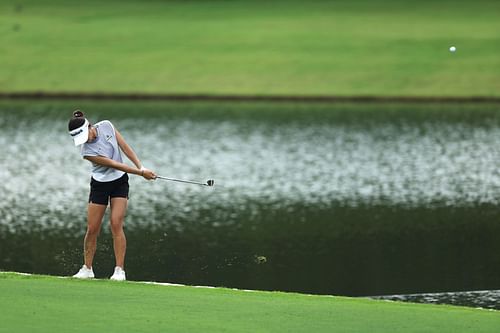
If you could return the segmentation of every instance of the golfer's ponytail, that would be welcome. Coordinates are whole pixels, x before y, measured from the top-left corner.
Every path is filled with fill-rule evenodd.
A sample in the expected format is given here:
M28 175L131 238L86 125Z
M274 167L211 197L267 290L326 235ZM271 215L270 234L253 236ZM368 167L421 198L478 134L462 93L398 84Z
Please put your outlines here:
M73 112L73 117L76 118L84 118L84 114L81 110L77 109Z
M85 123L84 113L78 109L76 109L73 113L73 117L69 120L68 125L68 130L71 131L81 126Z

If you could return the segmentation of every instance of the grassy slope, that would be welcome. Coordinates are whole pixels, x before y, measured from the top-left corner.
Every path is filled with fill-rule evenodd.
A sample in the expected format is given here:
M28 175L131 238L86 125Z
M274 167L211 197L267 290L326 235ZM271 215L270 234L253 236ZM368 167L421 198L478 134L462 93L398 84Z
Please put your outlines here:
M81 281L38 276L27 277L9 273L0 273L0 280L0 312L2 316L1 332L90 332L158 332L162 331L181 332L391 332L496 332L500 324L500 313L456 307L401 303L334 297L311 296L296 294L261 292L248 292L223 289L203 289L188 287L160 286L131 283L116 283L103 280L91 281Z
M299 94L354 95L500 95L500 21L498 17L500 2L492 0L465 1L402 1L390 0L324 1L320 0L304 1L123 1L114 0L78 2L74 1L7 0L0 3L0 52L2 59L0 70L0 91L48 90L53 91L131 91L179 93ZM448 53L448 47L453 44L459 49L455 54Z
M354 122L379 120L386 123L388 119L395 119L420 121L433 121L460 122L499 123L500 104L496 103L367 103L306 103L294 102L286 103L264 102L256 102L180 101L144 101L140 102L118 101L62 100L0 100L0 111L4 117L12 117L13 123L20 116L61 118L65 119L71 116L73 110L77 108L81 109L92 119L134 117L174 118L178 117L182 118L219 120L224 121L228 119L237 120L260 120L268 122L273 121L281 123L285 121L318 122L331 121L336 123L343 122Z

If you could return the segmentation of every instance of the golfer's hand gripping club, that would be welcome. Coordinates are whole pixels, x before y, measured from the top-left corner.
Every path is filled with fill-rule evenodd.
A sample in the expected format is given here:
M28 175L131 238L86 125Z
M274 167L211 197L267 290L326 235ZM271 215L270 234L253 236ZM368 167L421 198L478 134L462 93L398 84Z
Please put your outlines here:
M153 171L143 167L139 170L141 170L141 176L148 180L153 180L157 178L157 176Z

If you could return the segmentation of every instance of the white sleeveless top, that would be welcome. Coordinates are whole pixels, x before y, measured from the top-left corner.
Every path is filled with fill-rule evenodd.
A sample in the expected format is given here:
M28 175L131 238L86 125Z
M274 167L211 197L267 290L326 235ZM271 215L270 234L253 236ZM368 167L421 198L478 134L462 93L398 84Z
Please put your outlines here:
M119 146L117 142L115 130L111 122L107 120L104 120L94 125L97 130L97 136L95 140L91 142L84 143L81 148L81 154L83 157L88 156L103 156L121 163L123 162ZM125 172L112 168L107 167L92 163L92 178L100 182L109 182L122 177Z

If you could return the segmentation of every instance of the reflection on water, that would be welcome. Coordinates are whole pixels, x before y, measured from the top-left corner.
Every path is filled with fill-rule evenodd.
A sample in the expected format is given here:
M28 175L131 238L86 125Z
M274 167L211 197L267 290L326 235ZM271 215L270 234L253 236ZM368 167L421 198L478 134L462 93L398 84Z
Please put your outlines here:
M228 121L221 123L182 121L157 122L153 120L123 119L116 124L140 155L145 165L166 176L204 181L214 177L218 186L210 189L181 184L158 182L148 183L136 178L132 179L133 188L131 204L135 213L144 218L134 218L129 224L153 223L157 204L169 210L172 223L186 213L193 220L193 209L210 209L213 205L233 207L246 206L249 201L262 201L281 207L295 203L329 206L333 202L348 206L363 204L380 204L414 206L445 205L497 204L500 196L500 173L497 167L500 127L480 128L463 125L430 124L410 125L389 123L373 127L355 127L318 124L303 126L288 123L282 126L255 123L250 125ZM56 221L50 216L84 207L87 194L89 165L81 159L65 133L62 123L54 129L53 124L40 121L20 131L14 127L3 128L0 138L5 167L0 171L5 197L0 203L5 225L24 224L9 208L13 206L38 207L49 214L41 214L37 220L28 222L43 225L63 224L67 225L76 221ZM222 214L223 223L232 223L231 218Z
M129 244L127 262L129 278L249 288L357 295L445 290L498 288L500 237L497 217L500 182L498 167L500 127L495 124L433 121L407 122L390 118L375 122L365 121L346 123L313 119L281 122L232 118L212 120L189 117L110 117L147 166L165 176L203 181L215 179L215 188L131 178L131 199L126 225ZM2 111L0 115L0 152L3 162L0 171L0 254L0 268L57 274L71 274L81 262L81 240L84 230L90 165L81 159L66 133L66 119L31 119ZM106 277L113 264L109 231L103 230L95 263L97 276Z

